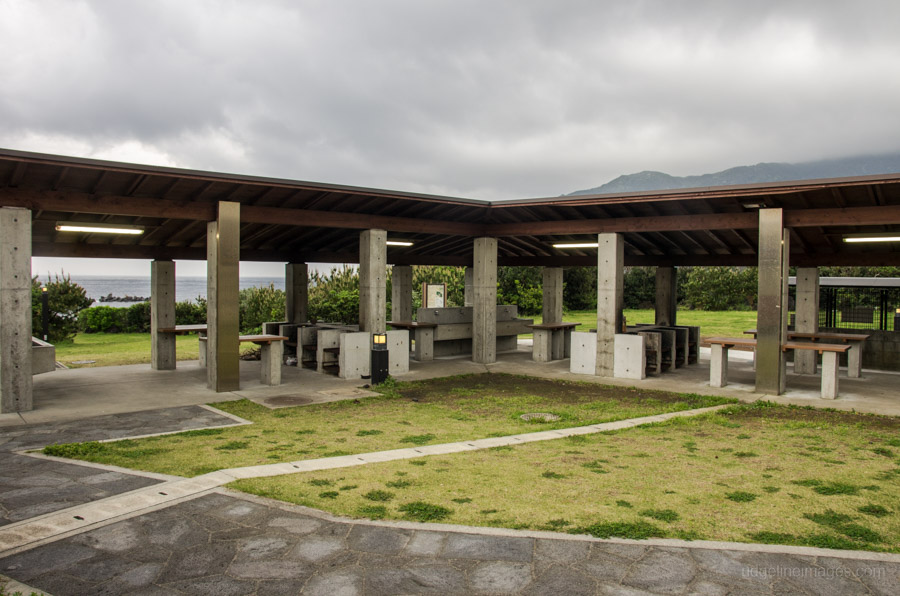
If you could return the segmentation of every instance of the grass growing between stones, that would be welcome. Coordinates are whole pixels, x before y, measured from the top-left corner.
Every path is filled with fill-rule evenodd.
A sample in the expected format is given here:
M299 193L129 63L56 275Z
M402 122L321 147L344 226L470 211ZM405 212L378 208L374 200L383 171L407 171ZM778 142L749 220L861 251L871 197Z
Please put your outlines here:
M172 435L114 442L48 446L47 454L181 476L193 476L225 468L303 460L572 427L716 405L733 401L724 398L603 386L589 383L567 382L502 374L481 374L388 385L383 396L272 410L246 400L214 404L219 408L252 421L253 425L188 432ZM551 412L561 419L553 422L526 422L518 417L528 412Z
M380 519L408 519L409 503L425 503L448 510L440 522L471 525L549 530L633 538L664 537L787 544L882 551L900 552L900 460L887 458L877 451L898 437L900 418L758 404L734 406L718 413L618 431L501 448L312 473L241 481L231 485L241 490L353 517L370 517L372 502L365 495L376 491L383 497L377 512ZM334 499L320 499L312 480L357 485Z

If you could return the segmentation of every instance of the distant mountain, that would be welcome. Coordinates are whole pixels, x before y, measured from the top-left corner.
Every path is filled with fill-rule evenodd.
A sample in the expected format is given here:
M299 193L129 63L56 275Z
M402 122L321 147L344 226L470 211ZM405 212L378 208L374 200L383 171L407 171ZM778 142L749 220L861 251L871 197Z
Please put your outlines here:
M573 192L565 196L595 194L626 193L633 192L746 184L881 174L900 173L900 153L873 156L865 156L795 164L783 163L761 163L751 166L741 166L710 174L678 177L655 171L647 171L621 176L601 186Z

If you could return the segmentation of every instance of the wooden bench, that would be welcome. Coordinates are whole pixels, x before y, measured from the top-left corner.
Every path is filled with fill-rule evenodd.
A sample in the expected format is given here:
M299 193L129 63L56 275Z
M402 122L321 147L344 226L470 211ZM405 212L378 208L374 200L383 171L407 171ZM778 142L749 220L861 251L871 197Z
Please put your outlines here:
M849 345L849 350L847 351L848 377L855 378L861 378L861 354L863 342L870 337L868 334L862 334L827 332L803 332L788 330L788 339L793 340L801 339L813 342L824 341L834 343L845 343ZM755 338L758 333L756 329L751 329L744 332L746 334L751 335ZM815 368L811 373L815 374Z
M260 379L262 384L269 385L280 385L282 376L283 344L289 337L269 334L262 334L258 335L239 335L239 343L245 343L250 342L260 346L261 362L261 368ZM200 360L201 366L207 366L207 337L200 337Z
M534 325L526 325L533 330L533 360L539 362L546 362L564 359L570 357L571 343L571 332L581 323L561 322L559 323L545 323Z
M851 346L844 344L830 344L807 342L789 341L782 344L782 352L801 350L814 350L822 355L822 367L821 398L826 399L835 399L838 394L838 355L849 350ZM711 345L710 372L710 387L723 387L727 385L728 362L728 349L733 348L749 348L756 350L757 340L749 338L736 338L715 337L704 340Z

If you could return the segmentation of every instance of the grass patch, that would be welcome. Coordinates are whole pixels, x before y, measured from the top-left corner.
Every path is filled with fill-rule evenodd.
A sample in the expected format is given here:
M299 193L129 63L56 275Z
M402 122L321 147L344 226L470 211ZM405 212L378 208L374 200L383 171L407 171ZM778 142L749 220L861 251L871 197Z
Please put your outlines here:
M588 534L600 538L605 538L616 537L641 540L656 537L661 538L666 536L666 531L648 522L642 521L636 521L634 522L602 522L575 529L570 533L577 534Z
M744 491L733 491L735 492L726 493L726 498L732 501L740 503L745 503L754 501L758 497L755 493Z
M415 501L399 506L398 510L402 513L404 518L420 522L426 522L439 521L447 518L452 514L452 510L442 506L420 501Z
M395 494L391 492L382 490L372 490L362 495L362 497L371 501L381 502L385 502L389 501L394 498Z
M605 536L647 537L662 536L695 540L749 541L900 552L900 519L895 504L900 501L900 483L891 472L876 492L863 487L885 471L885 460L870 451L887 433L900 431L900 421L894 418L758 404L732 406L714 414L605 433L585 435L575 450L567 439L421 458L429 465L415 466L399 461L315 473L319 476L359 485L359 490L342 493L339 499L319 499L315 490L304 491L294 476L242 481L231 486L347 515L359 515L359 507L374 504L363 496L368 491L385 489L385 480L395 480L398 471L414 485L396 489L392 503L425 502L453 511L442 522L469 525L570 531ZM847 466L810 465L809 459L792 456L806 444L829 445L830 455L852 462ZM758 455L741 459L721 453L722 445L734 445L742 433L741 449ZM406 519L396 506L387 506L386 519ZM730 511L722 506L728 495L737 500ZM821 516L830 509L836 517L804 517L804 513ZM554 527L551 520L565 520L569 525ZM542 475L545 470L554 474L544 482ZM693 452L681 447L692 442ZM632 458L638 452L651 457Z
M534 427L517 418L517 412L557 411L564 419L541 426L550 429L592 424L725 403L730 400L704 396L603 386L594 383L566 382L502 374L478 374L406 383L394 382L387 394L367 398L272 410L245 400L215 404L221 409L253 422L249 425L136 440L128 446L123 442L104 443L103 449L71 451L69 457L187 477L199 469L211 470L389 450L406 446L469 440L527 432ZM144 456L135 457L134 449L163 449L168 451L143 451ZM451 392L456 387L466 391Z
M674 522L680 519L680 515L675 511L671 509L664 509L660 510L652 509L647 509L640 512L640 515L668 523Z

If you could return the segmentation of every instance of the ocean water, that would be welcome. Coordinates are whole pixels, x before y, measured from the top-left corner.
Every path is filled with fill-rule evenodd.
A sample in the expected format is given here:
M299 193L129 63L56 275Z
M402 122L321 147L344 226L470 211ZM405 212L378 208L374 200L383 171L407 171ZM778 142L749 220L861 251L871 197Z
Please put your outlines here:
M95 301L93 306L104 305L119 307L128 307L135 302L100 302L99 298L111 294L117 297L133 296L150 298L150 276L133 277L117 276L78 276L72 275L72 281L84 287L87 295ZM195 302L198 297L206 298L207 284L206 277L176 277L176 302L190 300ZM273 284L276 289L284 290L284 278L266 277L240 277L239 282L240 289L252 287L263 287ZM46 275L40 277L41 281L47 281Z

